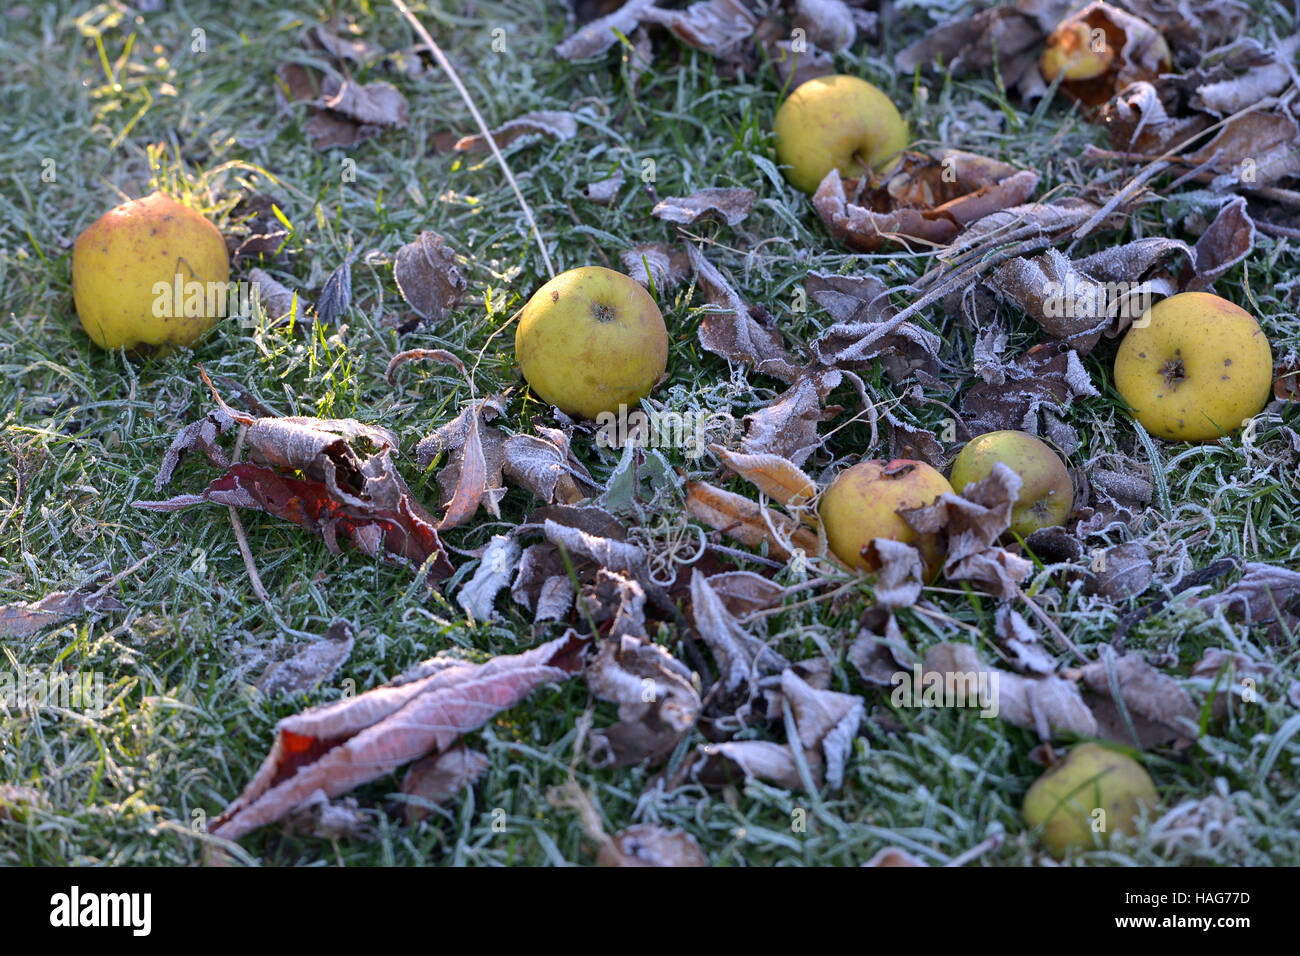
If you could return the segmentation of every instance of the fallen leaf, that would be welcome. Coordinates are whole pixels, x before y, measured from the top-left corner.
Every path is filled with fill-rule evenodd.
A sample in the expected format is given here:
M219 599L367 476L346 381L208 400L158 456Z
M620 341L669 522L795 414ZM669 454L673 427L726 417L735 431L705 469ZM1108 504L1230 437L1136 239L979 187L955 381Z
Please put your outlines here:
M84 615L126 610L126 606L104 588L96 590L84 589L72 592L53 592L34 602L20 602L0 607L0 637L19 639L30 637L45 628Z
M702 318L699 330L699 339L704 348L731 361L752 365L758 371L790 383L798 377L798 371L786 349L778 332L760 323L749 306L745 304L724 276L693 246L688 246L687 251L701 287L709 304L720 310L708 314Z
M216 837L233 841L298 809L318 791L335 798L430 753L445 751L463 735L477 729L497 713L513 707L541 685L563 681L581 669L586 640L570 632L557 639L519 655L497 657L483 664L454 663L403 683L392 683L356 696L308 710L280 721L269 755L243 792L212 822L210 833Z
M817 495L817 487L813 480L786 458L771 453L749 454L734 452L716 444L708 446L725 466L748 481L765 494L782 504L795 509L803 508Z
M311 643L288 659L272 663L259 678L256 686L266 696L277 694L293 695L307 691L332 678L349 658L354 646L353 628L349 622L340 619L333 622L325 636Z
M704 218L719 218L733 228L745 219L757 196L753 190L741 188L707 188L685 197L667 197L656 203L651 213L654 217L679 224L693 224Z
M682 10L667 10L652 6L645 8L640 15L643 22L660 24L670 30L679 40L696 49L722 59L736 53L738 47L752 36L758 21L754 12L741 0L701 0Z
M938 674L944 685L974 687L981 677L990 688L998 717L1018 727L1037 732L1046 739L1054 734L1070 733L1088 737L1096 736L1098 728L1096 720L1071 681L1057 676L1025 677L986 666L969 645L946 643L933 646L925 654L923 674Z
M1197 598L1190 603L1212 616L1218 609L1237 616L1249 625L1266 625L1269 638L1279 642L1289 635L1293 637L1300 626L1300 572L1265 563L1249 562L1241 579L1220 593Z
M396 254L393 267L395 280L406 303L425 321L440 322L459 302L467 287L466 281L459 271L455 255L440 236L430 231L423 231L416 239L400 248Z
M555 47L554 53L563 60L587 59L601 54L619 42L619 36L630 36L642 21L643 14L655 5L656 0L630 0L614 12L588 23Z
M636 246L620 254L620 259L628 275L646 287L661 293L670 291L681 283L691 271L691 261L687 252L664 243L650 243Z
M493 535L481 558L474 575L461 589L457 595L457 601L474 622L489 621L494 615L493 606L496 595L509 585L521 556L521 549L513 537L506 535Z
M692 572L690 586L692 618L697 631L717 663L723 688L730 694L735 694L741 687L755 688L763 675L781 673L788 665L782 656L773 650L762 640L746 631L727 608L707 577L697 569Z
M788 560L794 548L810 555L821 553L821 546L818 537L789 517L762 507L750 499L700 481L687 482L686 510L692 517L750 547L757 548L766 543L770 555L779 560Z
M503 149L517 141L539 137L546 137L559 141L571 139L576 135L578 126L576 117L573 113L558 111L540 111L526 114L509 121L491 132L498 147ZM486 139L481 133L461 138L454 146L455 151L483 152L489 149Z
M457 746L441 753L420 759L411 765L402 782L401 792L411 799L406 802L405 815L408 826L413 826L430 814L430 805L439 805L449 802L475 783L489 767L489 760L485 755L462 746Z
M693 837L681 830L669 830L653 824L640 824L626 828L605 841L598 852L597 864L601 866L661 867L707 867L710 863Z
M916 531L937 536L944 556L943 574L950 581L969 581L1002 598L1014 597L1018 590L1017 586L1032 570L1032 563L995 545L1009 526L1013 509L1022 483L1019 475L999 461L985 479L966 485L961 495L946 492L932 504L924 507L900 510L899 515Z
M694 724L699 713L700 699L691 682L690 671L659 646L628 635L602 640L597 656L586 669L586 682L595 696L618 704L619 723L591 732L591 759L596 766L625 766L646 762L657 763L667 758Z
M817 432L817 425L839 413L840 406L823 406L832 390L840 384L844 373L834 368L810 370L799 375L788 390L763 409L745 416L747 430L741 446L744 452L752 455L773 454L789 460L796 467L801 466L822 442Z

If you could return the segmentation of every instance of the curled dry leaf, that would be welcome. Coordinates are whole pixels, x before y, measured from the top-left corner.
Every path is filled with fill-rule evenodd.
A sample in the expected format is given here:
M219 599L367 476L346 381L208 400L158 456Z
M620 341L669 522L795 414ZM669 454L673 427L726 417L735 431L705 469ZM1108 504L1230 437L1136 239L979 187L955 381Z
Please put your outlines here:
M354 633L350 623L341 619L333 622L325 636L311 643L290 658L270 664L257 682L258 689L267 696L279 693L290 695L305 692L330 679L337 673L350 656L354 645Z
M1043 647L1038 632L1028 624L1022 615L1009 604L1002 604L997 610L995 618L995 630L1004 647L1010 652L1012 665L1018 670L1025 673L1043 675L1055 673L1057 669L1056 662Z
M761 323L755 316L764 314L746 305L722 273L705 259L702 253L693 246L688 246L687 251L701 287L709 304L721 310L704 316L699 327L699 339L704 348L729 360L751 365L757 370L789 383L795 381L799 374L777 331Z
M624 829L605 841L598 852L597 863L602 866L660 867L707 867L710 863L693 837L681 830L669 830L653 824L639 824Z
M513 707L541 685L563 681L581 669L586 640L571 633L519 655L501 656L482 664L440 663L431 673L308 710L280 721L270 753L246 789L212 823L211 834L233 841L300 808L319 790L332 799L428 754L445 751L462 736L478 728L501 711Z
M679 285L691 271L691 261L687 251L662 243L650 243L636 246L620 254L620 259L628 275L647 288L653 286L654 290L661 293L669 291Z
M725 59L736 54L741 46L752 36L758 23L757 17L744 0L701 0L682 10L668 10L650 6L641 13L642 22L656 23L665 27L684 43L703 52Z
M406 804L405 814L408 825L414 825L429 815L429 805L441 805L453 799L475 783L489 767L489 760L484 754L458 745L442 753L423 758L410 766L403 780L401 792L410 799Z
M816 483L800 469L787 459L771 453L749 454L734 452L718 445L710 445L709 449L719 458L724 465L751 483L762 492L783 505L797 509L806 507L817 494Z
M418 570L429 562L429 574L435 581L450 574L452 569L431 518L417 502L402 493L393 509L369 506L357 508L335 498L323 482L290 478L273 469L249 464L236 464L199 494L180 495L163 501L134 501L133 507L167 513L206 503L258 510L291 522L323 537L331 553L339 553L338 540L340 534L367 556L409 565Z
M652 216L667 221L682 224L693 224L704 218L719 218L730 226L736 226L746 218L757 196L753 190L741 188L714 188L704 189L685 197L667 197L659 201L652 209Z
M437 322L443 319L459 302L467 287L466 281L459 271L455 255L440 236L430 231L423 231L412 241L399 249L394 259L394 276L399 290L409 306L425 321Z
M497 594L509 585L521 558L521 548L511 535L493 535L472 578L457 594L457 601L473 620L480 622L489 620L494 616L493 607Z
M583 195L588 201L602 205L607 205L614 201L624 182L624 175L622 169L617 169L613 175L604 180L590 183L583 188Z
M1195 739L1199 734L1199 711L1178 681L1157 671L1136 652L1119 656L1109 645L1102 645L1098 660L1080 669L1077 674L1094 698L1090 706L1103 728L1121 732L1113 739L1142 748L1180 738ZM1103 713L1103 702L1116 710L1114 715ZM1137 726L1139 717L1146 726Z
M161 501L135 501L133 507L164 512L210 503L264 511L322 535L331 552L337 553L340 533L367 555L421 568L428 562L435 579L451 571L431 516L412 495L391 459L398 440L389 430L348 419L320 419L300 417L248 417L229 408L213 390L223 417L212 415L182 430L165 453L157 484L159 491L172 476L177 463L186 451L198 447L214 465L227 471L199 494L182 495ZM232 465L214 442L229 420L245 426L250 462Z
M30 637L46 627L58 624L83 615L125 610L126 606L105 588L94 590L86 589L70 592L53 592L34 602L20 602L0 607L0 637L18 639Z
M662 647L629 635L606 638L585 673L588 685L595 696L618 704L619 723L591 732L591 758L599 766L625 766L648 761L656 763L666 759L695 722L700 710L700 699L693 686L689 669L676 660Z
M933 646L926 653L923 668L923 686L933 684L944 691L963 689L968 701L975 700L981 684L986 687L997 716L1018 727L1037 732L1046 740L1056 733L1096 736L1098 729L1097 720L1084 702L1073 682L1057 676L1026 677L986 666L970 645L947 643Z
M1004 378L1003 384L977 383L967 391L961 402L961 413L972 435L1001 430L1019 430L1049 438L1067 454L1074 452L1077 442L1072 429L1052 417L1067 410L1075 398L1099 396L1076 352L1063 343L1050 342L1037 345L998 371Z
M736 617L743 617L749 614L777 606L786 594L783 586L757 573L748 571L733 571L710 575L707 581L729 612Z
M791 706L800 743L805 750L820 750L825 762L826 783L834 790L842 785L844 767L852 750L853 741L864 714L864 704L860 697L811 686L792 669L787 669L781 676L781 692Z
M1192 603L1211 616L1218 610L1240 617L1247 625L1265 625L1271 639L1281 642L1286 634L1294 635L1300 627L1300 572L1265 563L1250 562L1245 565L1245 573L1239 581L1219 593L1195 599Z
M701 481L687 482L686 510L692 517L750 547L757 548L766 543L770 555L779 560L788 560L792 555L792 549L798 549L809 555L819 554L822 550L818 536L789 517L762 507L752 500Z
M561 142L573 138L577 132L577 118L573 113L561 111L540 111L526 114L509 121L491 132L498 147L503 149L517 141L527 138L547 137ZM455 151L483 152L489 149L486 139L481 133L461 138L454 146Z
M1043 23L1035 14L1030 3L1021 0L1018 4L996 6L984 9L969 17L940 24L895 56L895 67L901 73L912 74L919 68L941 67L957 75L973 73L989 73L996 66L1004 84L1008 87L1019 85L1026 74L1036 74L1039 45L1052 25Z
M788 390L766 407L745 417L747 429L741 448L749 455L774 454L789 460L796 467L801 466L822 442L816 425L831 418L842 410L840 406L823 406L832 390L839 385L845 375L839 369L821 368L802 372Z
M298 317L301 310L297 293L273 278L261 269L255 268L249 271L249 279L253 284L254 292L266 315L271 327L278 326L291 317Z
M933 375L938 372L938 354L941 344L939 337L913 323L892 321L896 311L891 305L883 282L872 276L841 276L810 271L805 286L808 295L829 312L836 322L810 345L813 356L826 366L841 368L865 368L882 359L893 383L898 383L919 369Z
M814 196L812 203L834 237L859 252L877 252L892 241L913 249L947 245L968 225L987 216L1024 203L1036 187L1039 174L970 153L950 149L936 152L933 156L907 153L899 170L878 187L861 180L842 180L837 169L829 172Z
M877 606L893 610L914 605L920 596L923 583L923 564L920 553L916 548L908 544L890 539L876 538L867 547L879 568L873 583L873 592Z
M485 423L504 412L504 399L498 395L471 401L456 418L442 426L416 446L417 464L423 469L428 467L438 455L445 453L449 456L437 479L447 507L439 527L454 527L469 521L482 504L493 516L499 516L498 504L505 491L503 479L505 436L497 429Z
M1213 222L1197 241L1195 249L1195 266L1183 269L1182 284L1184 292L1211 289L1215 280L1250 254L1254 248L1256 227L1248 213L1245 197L1235 197L1223 206Z
M351 79L344 80L328 75L324 80L316 108L304 127L315 148L321 150L337 147L349 147L378 134L387 128L403 128L409 124L409 108L405 99L395 87L385 82L374 82L362 85Z
M793 25L804 30L807 38L815 47L834 53L852 46L857 37L857 30L852 11L844 0L794 0Z
M792 791L803 789L803 784L795 756L789 745L759 740L743 740L701 745L695 752L693 758L684 763L673 784L678 784L685 779L690 779L709 787L740 785L748 778L755 778ZM820 755L814 752L804 756L815 786L820 787L822 783L822 767Z
M656 0L629 0L613 12L590 22L555 47L555 54L565 60L585 59L599 55L619 42L619 36L630 36L642 21L643 14L655 5Z
M690 586L692 618L696 629L717 663L723 688L731 696L743 687L755 688L763 675L780 673L788 663L761 639L748 633L730 612L706 576L696 569L692 573Z
M1030 562L999 547L995 543L1009 527L1012 509L1021 487L1021 477L1003 463L997 462L987 478L966 486L961 495L946 493L930 506L903 510L898 513L916 531L937 536L944 555L943 574L950 581L967 580L1001 597L1015 597L1018 583L1028 576L1033 567Z

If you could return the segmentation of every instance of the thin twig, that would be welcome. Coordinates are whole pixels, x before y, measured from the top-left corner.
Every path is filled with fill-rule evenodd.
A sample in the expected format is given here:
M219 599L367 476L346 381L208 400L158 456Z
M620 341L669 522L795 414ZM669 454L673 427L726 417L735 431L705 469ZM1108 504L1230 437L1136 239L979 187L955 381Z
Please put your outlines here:
M455 69L439 46L402 0L392 0L393 4L412 27L451 81L466 104L516 196L536 239L549 277L554 278L555 271L530 207L524 197L492 134Z
M273 617L277 616L261 580L237 509L234 505L227 505L239 547L255 594L269 609ZM232 464L237 464L241 456L243 443L247 427L241 425L231 460Z

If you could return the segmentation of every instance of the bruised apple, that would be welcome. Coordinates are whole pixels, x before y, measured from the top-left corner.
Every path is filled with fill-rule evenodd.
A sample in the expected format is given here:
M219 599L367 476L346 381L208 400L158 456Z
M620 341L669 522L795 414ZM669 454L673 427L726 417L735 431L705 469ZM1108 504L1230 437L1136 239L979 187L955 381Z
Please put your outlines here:
M1098 744L1087 743L1072 747L1063 762L1040 776L1026 793L1022 811L1025 822L1032 827L1041 827L1041 841L1055 857L1062 858L1069 848L1089 849L1105 845L1112 832L1133 833L1143 808L1152 808L1159 802L1154 782L1140 763L1126 755Z
M1127 333L1117 353L1114 370L1116 388L1144 428L1152 434L1170 440L1197 441L1211 440L1236 430L1265 407L1271 393L1273 377L1272 353L1268 340L1253 316L1233 303L1210 293L1188 291L1163 300L1144 313Z
M621 406L633 407L649 393L666 369L668 344L666 328L658 306L646 290L629 276L599 266L572 269L550 280L535 293L522 310L516 334L516 352L524 377L538 397L568 414L594 419L603 413L617 413Z
M229 261L225 241L215 226L199 214L158 191L142 199L129 201L113 208L80 234L73 249L72 276L74 302L82 328L97 345L110 349L191 344L224 314L229 288Z
M864 461L841 472L822 496L819 510L830 550L849 567L870 571L878 570L878 561L862 553L875 538L886 538L914 545L920 552L929 577L938 572L939 560L934 536L917 532L898 514L899 510L928 506L952 488L942 474L923 462L900 459L887 462L876 460Z
M1021 478L1022 484L1013 508L1009 530L1022 538L1042 528L1063 525L1073 508L1073 485L1062 460L1041 440L1025 432L1006 430L980 435L968 443L953 462L950 477L951 486L960 495L968 485L988 477L996 463L1002 462Z
M828 172L835 167L845 177L858 178L891 172L899 163L901 151L908 146L908 126L892 102L878 87L848 74L813 78L799 86L778 109L774 122L777 158L791 184L806 193L814 193Z

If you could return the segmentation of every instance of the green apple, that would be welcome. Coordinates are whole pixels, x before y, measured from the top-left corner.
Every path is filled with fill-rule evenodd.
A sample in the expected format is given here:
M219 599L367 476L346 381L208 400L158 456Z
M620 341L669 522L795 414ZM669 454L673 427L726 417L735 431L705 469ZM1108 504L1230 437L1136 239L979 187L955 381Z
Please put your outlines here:
M952 488L942 474L923 462L899 459L887 462L876 460L864 461L841 472L821 497L819 512L830 549L845 565L867 571L878 570L878 561L862 553L875 538L886 538L914 545L920 552L929 578L939 570L941 560L934 535L918 533L898 514L899 510L927 506Z
M1012 512L1010 531L1023 538L1041 528L1063 525L1073 507L1073 485L1062 460L1041 440L1024 432L1005 430L980 435L968 443L954 461L949 478L953 488L959 495L966 486L988 477L996 463L1003 462L1022 479L1022 485Z
M1159 798L1154 783L1141 764L1127 755L1095 743L1087 743L1072 748L1063 762L1040 776L1026 793L1022 813L1027 826L1042 828L1042 842L1056 858L1062 858L1069 848L1091 849L1105 844L1113 832L1134 833L1142 809L1156 807Z
M617 413L620 406L635 408L665 372L668 348L667 332L660 310L648 292L629 276L601 267L591 266L570 270L550 280L533 295L521 312L516 334L516 353L525 379L541 399L568 414L594 419L603 413Z
M1117 353L1114 369L1116 389L1148 432L1169 440L1206 441L1235 431L1265 407L1273 390L1273 359L1268 339L1253 316L1233 303L1210 293L1188 291L1163 300L1144 313L1126 334Z
M907 125L896 107L884 93L872 84L853 76L835 75L812 79L799 86L778 109L774 122L777 158L791 184L808 194L814 193L828 172L836 167L844 177L860 178L891 172L898 164L909 141Z

